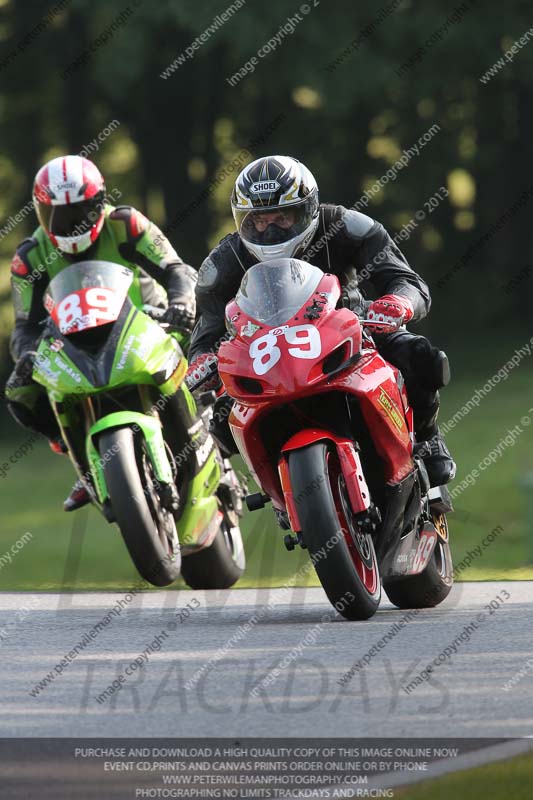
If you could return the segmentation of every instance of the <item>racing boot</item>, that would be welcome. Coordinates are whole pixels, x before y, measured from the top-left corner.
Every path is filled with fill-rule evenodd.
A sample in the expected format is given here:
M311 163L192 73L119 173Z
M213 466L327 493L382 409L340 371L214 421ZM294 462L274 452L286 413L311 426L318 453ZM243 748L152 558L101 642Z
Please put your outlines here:
M456 465L436 423L440 402L438 392L434 392L429 403L422 407L418 405L414 411L417 448L424 462L429 478L431 487L439 486L449 483L456 475Z
M90 495L83 482L79 479L74 485L67 499L65 500L63 505L64 511L69 512L76 510L88 504L91 500Z

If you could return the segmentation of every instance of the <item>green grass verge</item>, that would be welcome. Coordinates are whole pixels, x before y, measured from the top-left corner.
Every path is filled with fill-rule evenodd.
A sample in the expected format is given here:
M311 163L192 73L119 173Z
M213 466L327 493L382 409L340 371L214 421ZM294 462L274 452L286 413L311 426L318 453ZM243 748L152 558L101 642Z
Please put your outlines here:
M394 790L394 796L406 800L463 800L531 800L533 784L533 755L524 755L494 764L480 767L425 782L416 787L405 790Z
M3 589L95 589L128 587L136 577L116 527L106 523L93 508L73 515L62 512L62 502L74 480L68 459L52 454L44 443L37 443L32 453L20 459L0 482L0 557L28 530L33 538L13 558L12 563L0 567L0 584ZM458 513L450 521L454 560L457 564L495 528L501 524L503 532L460 576L460 580L533 579L533 565L528 565L528 540L533 537L533 502L527 520L528 506L522 482L526 472L533 469L532 427L519 436L514 445L505 449L496 464L484 471L475 485L466 489L455 502ZM531 370L527 360L500 384L448 434L447 441L459 464L458 481L468 474L533 405ZM313 570L301 571L308 558L301 549L288 554L283 544L283 533L276 527L271 508L245 516L243 526L249 566L239 586L281 586L300 570L297 585L317 585ZM479 379L462 375L444 391L441 418L445 422L461 407L495 370L494 366L480 373ZM29 437L11 427L0 448L0 465ZM512 347L495 362L496 368L512 354Z

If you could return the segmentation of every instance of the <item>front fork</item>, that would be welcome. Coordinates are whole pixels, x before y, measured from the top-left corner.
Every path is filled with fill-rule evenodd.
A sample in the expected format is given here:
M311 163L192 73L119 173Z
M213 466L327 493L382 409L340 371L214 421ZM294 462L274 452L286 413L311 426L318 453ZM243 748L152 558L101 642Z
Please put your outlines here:
M301 526L298 515L296 502L292 490L288 465L288 457L290 452L313 444L320 441L328 441L336 450L341 470L345 480L351 509L355 516L369 511L372 505L369 491L363 471L359 454L353 441L347 438L338 436L326 430L318 429L309 429L300 431L289 439L283 447L278 464L278 470L290 524L293 531L300 532Z

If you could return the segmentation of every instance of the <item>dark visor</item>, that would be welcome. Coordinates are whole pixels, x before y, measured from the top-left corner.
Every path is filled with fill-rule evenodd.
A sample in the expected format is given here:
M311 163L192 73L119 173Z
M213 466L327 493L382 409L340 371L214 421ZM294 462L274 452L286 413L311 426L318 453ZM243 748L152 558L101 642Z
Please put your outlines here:
M291 240L303 233L312 223L317 204L311 201L307 201L298 205L277 207L273 209L268 207L251 210L234 209L234 214L238 232L243 239L253 244L264 245L272 245L281 244ZM288 224L281 226L273 221L263 230L258 230L256 226L257 217L263 220L271 214L273 219L278 215L286 218Z
M62 237L75 236L85 233L95 224L103 211L105 199L103 192L99 192L93 198L66 205L47 205L39 202L39 216L42 226L51 234Z

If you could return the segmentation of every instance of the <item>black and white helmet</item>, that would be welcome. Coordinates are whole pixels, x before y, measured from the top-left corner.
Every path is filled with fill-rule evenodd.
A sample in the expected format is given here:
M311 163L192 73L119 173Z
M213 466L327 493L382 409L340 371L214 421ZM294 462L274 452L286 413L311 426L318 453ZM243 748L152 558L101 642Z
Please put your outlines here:
M245 246L260 261L286 257L294 257L306 247L316 231L319 220L319 204L317 183L311 172L295 158L275 155L257 159L243 169L236 180L231 200L232 210L238 232Z

